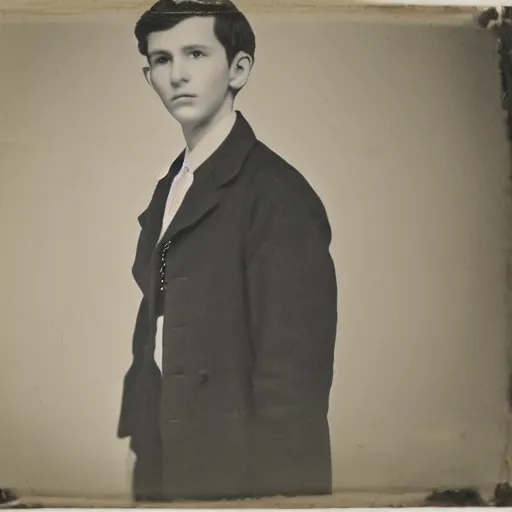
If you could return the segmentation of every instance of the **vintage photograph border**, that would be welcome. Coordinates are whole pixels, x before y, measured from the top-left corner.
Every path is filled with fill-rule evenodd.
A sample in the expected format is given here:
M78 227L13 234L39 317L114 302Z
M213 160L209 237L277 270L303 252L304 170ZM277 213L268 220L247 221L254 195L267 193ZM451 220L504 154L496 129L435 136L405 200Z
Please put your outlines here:
M127 500L106 499L85 496L78 498L51 496L18 496L14 490L0 488L0 509L7 510L22 508L44 508L48 510L73 509L98 510L123 510L133 508L146 508L165 510L247 509L258 510L278 509L295 510L313 508L322 510L353 509L362 512L375 509L390 510L397 508L449 508L454 512L467 507L478 508L499 507L512 509L512 488L509 484L510 479L509 454L510 447L506 445L501 477L503 481L497 483L493 496L482 497L475 489L439 489L426 496L424 492L405 491L379 492L344 492L322 497L281 498L277 497L238 501L194 502L135 504ZM494 8L465 5L424 5L386 4L332 0L240 0L236 2L246 13L271 16L292 15L319 17L335 14L349 15L363 19L383 20L387 17L403 23L440 24L467 24L495 33L500 61L500 73L502 77L504 121L507 125L512 140L512 11L510 7ZM89 21L93 19L114 19L125 13L129 14L148 7L148 2L141 0L0 0L0 31L3 23L43 22ZM512 410L512 371L510 379L509 406Z

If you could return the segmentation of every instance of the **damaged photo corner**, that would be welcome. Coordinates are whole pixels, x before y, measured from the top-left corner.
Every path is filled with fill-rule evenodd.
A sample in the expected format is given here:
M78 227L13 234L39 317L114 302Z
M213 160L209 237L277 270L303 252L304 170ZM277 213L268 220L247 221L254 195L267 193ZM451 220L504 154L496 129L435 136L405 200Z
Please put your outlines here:
M463 506L511 506L509 436L511 336L510 293L510 92L512 85L512 17L509 9L334 9L303 12L292 2L275 12L256 2L159 0L108 12L51 13L35 3L24 13L2 9L0 32L0 128L1 300L0 317L6 361L0 388L0 507L142 507L317 508Z

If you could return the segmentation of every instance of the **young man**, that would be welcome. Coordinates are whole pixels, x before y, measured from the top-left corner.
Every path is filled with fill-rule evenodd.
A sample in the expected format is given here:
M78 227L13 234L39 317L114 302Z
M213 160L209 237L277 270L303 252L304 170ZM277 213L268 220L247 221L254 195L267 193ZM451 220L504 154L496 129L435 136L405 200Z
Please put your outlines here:
M118 437L131 437L130 446L136 456L133 484L135 500L218 499L278 495L331 493L330 437L327 416L332 377L337 316L337 287L333 262L329 252L331 229L322 202L299 172L259 141L241 113L234 110L234 98L247 82L254 62L255 38L247 19L229 1L208 3L160 0L140 18L135 30L140 52L148 59L143 73L169 113L180 123L187 146L160 181L146 210L139 217L141 229L132 273L143 294L136 323L133 344L133 362L125 378Z

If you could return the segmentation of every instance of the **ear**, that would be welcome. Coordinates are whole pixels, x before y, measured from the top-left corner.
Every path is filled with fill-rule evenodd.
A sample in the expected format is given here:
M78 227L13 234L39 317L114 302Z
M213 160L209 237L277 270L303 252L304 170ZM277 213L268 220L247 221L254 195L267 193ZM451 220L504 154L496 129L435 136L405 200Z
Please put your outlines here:
M150 71L151 71L149 66L145 66L144 68L143 66L143 73L147 81L152 88L153 86L153 84L151 79L151 75Z
M243 88L248 80L253 64L253 58L248 54L241 51L236 55L231 64L229 70L229 87L237 92Z

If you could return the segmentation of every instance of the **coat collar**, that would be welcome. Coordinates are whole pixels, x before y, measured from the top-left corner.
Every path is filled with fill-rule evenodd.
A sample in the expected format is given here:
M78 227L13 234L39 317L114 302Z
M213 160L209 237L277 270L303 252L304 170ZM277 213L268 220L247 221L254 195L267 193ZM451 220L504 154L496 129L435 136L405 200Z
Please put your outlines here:
M240 112L236 110L236 119L233 127L228 135L216 150L195 170L193 183L176 215L158 243L155 237L155 250L158 251L178 234L198 223L204 217L216 207L219 201L219 189L225 186L237 177L249 152L257 141L256 137L250 125ZM181 167L186 152L182 151L173 164L165 177L159 181L153 198L147 210L147 224L152 224L156 233L161 225L163 211L172 180L177 169Z
M249 152L257 141L256 137L250 125L240 112L236 110L236 119L233 127L228 135L218 148L196 171L196 173L212 173L214 182L217 187L222 187L236 177L240 171L245 160Z

